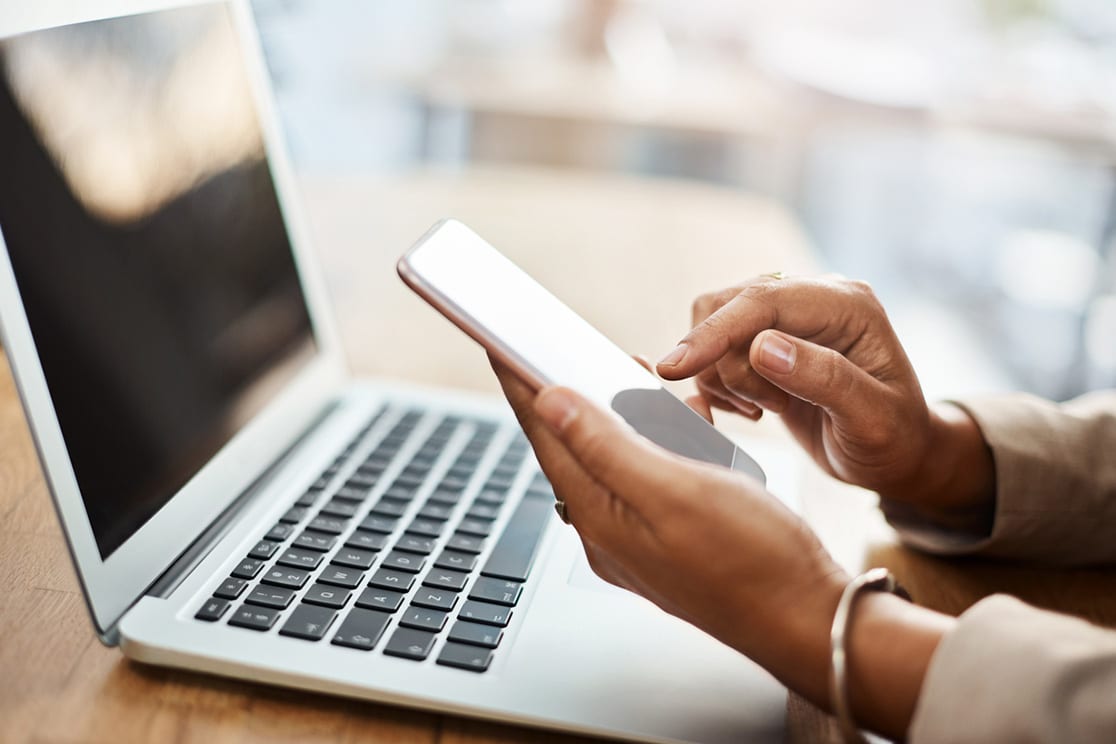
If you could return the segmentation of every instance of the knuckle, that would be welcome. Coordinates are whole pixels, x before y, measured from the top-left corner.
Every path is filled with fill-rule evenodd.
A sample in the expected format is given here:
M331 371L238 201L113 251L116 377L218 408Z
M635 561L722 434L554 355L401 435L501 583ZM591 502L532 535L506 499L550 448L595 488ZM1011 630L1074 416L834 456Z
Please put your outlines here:
M837 351L830 349L823 349L821 353L816 357L814 374L817 380L817 388L842 394L848 391L843 389L848 387L848 382L841 373L842 369L843 358Z
M587 426L584 421L577 421L574 425L578 428L574 433L580 453L582 459L591 470L595 470L605 467L610 461L608 454L609 445L612 438L598 427Z
M693 300L691 307L691 313L695 322L708 316L712 303L710 294L702 294Z
M848 283L851 290L862 299L873 305L878 305L879 301L874 289L869 282L862 280L853 280Z
M719 370L719 377L726 390L739 396L748 397L753 390L757 379L755 374L748 365L735 363L718 365L725 368Z

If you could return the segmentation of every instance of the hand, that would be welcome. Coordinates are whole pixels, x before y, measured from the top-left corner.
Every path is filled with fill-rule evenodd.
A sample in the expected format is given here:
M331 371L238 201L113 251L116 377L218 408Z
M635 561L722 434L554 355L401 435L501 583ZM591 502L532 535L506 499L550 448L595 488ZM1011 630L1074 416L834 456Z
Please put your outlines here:
M497 375L558 497L566 502L569 519L581 538L592 569L607 580L642 595L669 612L693 624L754 659L786 683L823 705L829 700L825 686L829 666L828 633L836 605L847 578L806 525L753 480L726 469L681 458L646 441L612 413L599 408L569 390L549 387L537 395L506 369L493 362Z
M696 376L698 389L712 406L758 419L764 409L778 413L797 440L826 472L848 482L878 491L883 497L933 510L987 511L993 493L991 457L977 428L965 413L952 406L928 407L914 371L879 301L867 284L835 277L776 279L764 276L737 287L699 297L693 306L693 329L657 366L658 373L669 380Z

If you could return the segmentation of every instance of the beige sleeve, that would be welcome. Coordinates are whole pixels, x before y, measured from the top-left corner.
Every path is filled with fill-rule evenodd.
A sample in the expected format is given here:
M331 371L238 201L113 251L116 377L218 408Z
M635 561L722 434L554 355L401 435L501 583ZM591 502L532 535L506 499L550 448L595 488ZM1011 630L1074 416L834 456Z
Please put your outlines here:
M998 595L984 599L960 616L957 626L945 636L932 657L908 734L911 743L948 744L966 742L1116 742L1116 632L1103 629L1080 620L1039 610L1009 597Z
M909 545L941 554L972 554L1032 560L1063 565L1116 562L1116 391L1091 394L1061 405L1026 395L1004 395L958 402L976 421L993 453L997 486L995 513L991 531L978 534L962 529L945 529L923 520L912 507L891 502L880 503L885 515Z

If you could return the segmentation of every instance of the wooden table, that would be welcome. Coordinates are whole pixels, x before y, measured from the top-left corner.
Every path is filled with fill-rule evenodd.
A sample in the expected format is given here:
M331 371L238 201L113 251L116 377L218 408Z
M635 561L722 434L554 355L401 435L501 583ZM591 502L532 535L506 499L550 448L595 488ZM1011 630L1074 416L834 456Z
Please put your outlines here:
M303 185L314 235L336 301L340 323L355 371L478 390L496 390L480 350L400 286L393 273L394 258L437 217L452 215L466 220L629 350L661 355L688 326L689 302L698 291L769 270L809 271L816 263L794 220L775 204L739 193L691 184L542 171L475 170L461 173L414 173L373 180L366 177L307 179ZM569 743L588 740L137 665L95 640L6 364L0 367L0 742L77 742L179 741L188 742L360 741L453 744L532 741ZM853 571L870 564L891 566L922 604L955 614L991 591L1009 591L1035 603L1116 625L1116 575L1107 571L1051 571L974 561L948 561L919 555L900 547L875 510L872 495L832 482L803 461L802 498L804 515L841 562ZM788 707L789 741L836 741L827 717L792 695ZM786 443L786 436L775 422L747 427L748 434ZM743 422L725 421L729 429L743 430Z

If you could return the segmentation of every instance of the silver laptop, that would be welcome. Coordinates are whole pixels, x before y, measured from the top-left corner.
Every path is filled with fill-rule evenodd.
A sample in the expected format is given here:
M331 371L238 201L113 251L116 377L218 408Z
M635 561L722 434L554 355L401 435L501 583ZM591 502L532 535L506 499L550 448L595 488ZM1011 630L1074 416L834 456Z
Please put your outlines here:
M591 575L575 535L552 515L553 495L505 404L490 398L349 379L297 207L248 6L221 2L167 10L166 3L111 2L101 11L76 2L29 4L0 16L0 301L2 336L97 634L134 660L444 712L631 740L717 742L782 740L786 693L768 674L735 652L643 600L608 586Z

